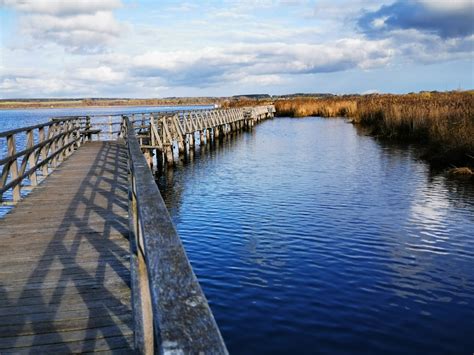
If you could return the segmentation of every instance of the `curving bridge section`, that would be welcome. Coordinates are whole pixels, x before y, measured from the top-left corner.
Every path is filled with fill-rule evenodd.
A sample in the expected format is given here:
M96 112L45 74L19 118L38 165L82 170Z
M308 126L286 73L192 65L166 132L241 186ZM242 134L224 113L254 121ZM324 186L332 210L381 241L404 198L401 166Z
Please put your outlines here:
M163 167L174 164L179 154L185 154L197 144L205 144L240 129L248 129L261 120L273 116L273 106L251 108L158 113L129 116L108 116L56 118L47 123L0 133L0 199L3 204L16 205L0 221L0 353L61 353L102 351L152 353L227 353L224 341L161 197L150 168L154 164Z

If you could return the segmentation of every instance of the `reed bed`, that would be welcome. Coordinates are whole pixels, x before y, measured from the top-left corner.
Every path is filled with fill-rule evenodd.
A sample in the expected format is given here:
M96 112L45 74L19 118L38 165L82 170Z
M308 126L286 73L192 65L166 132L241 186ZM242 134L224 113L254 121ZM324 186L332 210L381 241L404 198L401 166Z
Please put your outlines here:
M458 92L436 93L429 92L403 95L379 95L349 96L325 98L298 98L275 101L278 116L304 117L309 116L334 117L347 117L352 119L354 123L369 127L373 134L384 137L425 143L428 148L425 153L426 158L439 165L453 165L464 164L472 167L474 163L474 91Z
M295 98L297 99L278 100L275 102L275 106L278 116L303 117L311 116L330 117L353 117L357 111L357 100L350 98L324 98L319 99L315 98Z

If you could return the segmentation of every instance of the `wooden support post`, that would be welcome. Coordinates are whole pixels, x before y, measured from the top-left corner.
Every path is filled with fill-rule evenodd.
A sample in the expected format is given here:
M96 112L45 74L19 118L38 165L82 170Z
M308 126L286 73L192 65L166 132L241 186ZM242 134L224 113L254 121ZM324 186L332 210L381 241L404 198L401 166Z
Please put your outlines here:
M189 145L190 149L194 148L195 144L194 139L194 133L195 132L189 134Z
M148 165L151 170L153 169L153 156L152 149L150 149L146 148L145 150L144 148L144 154Z
M160 150L156 150L156 155L157 169L158 173L162 174L161 173L163 169L164 163L164 155L162 151Z
M113 125L112 116L109 116L109 136L111 137L109 137L112 141L113 137Z
M85 131L90 133L87 133L87 139L90 141L92 141L92 134L90 132L92 128L91 127L91 120L90 116L87 116L86 118L86 122Z
M166 160L168 166L172 166L174 163L172 147L169 145L168 144L165 148Z
M178 147L179 154L183 154L185 152L184 137L183 139L184 132L181 125L179 121L179 117L180 116L176 115L172 117L172 120L174 125Z

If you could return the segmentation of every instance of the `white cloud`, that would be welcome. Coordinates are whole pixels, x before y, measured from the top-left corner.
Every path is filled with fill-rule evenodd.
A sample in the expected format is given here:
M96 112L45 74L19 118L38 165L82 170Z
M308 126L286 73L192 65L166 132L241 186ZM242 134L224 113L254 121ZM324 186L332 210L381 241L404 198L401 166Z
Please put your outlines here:
M96 68L82 68L77 71L76 78L82 80L97 82L119 82L125 78L125 73L113 70L113 69L107 66L100 66Z
M421 3L427 8L443 12L451 12L474 11L474 2L471 0L417 0Z
M19 11L28 13L41 14L46 14L58 16L72 16L80 14L92 14L101 11L110 11L120 7L122 2L119 0L2 0L2 5L12 7Z
M379 29L385 26L385 23L388 18L387 16L382 16L384 17L377 18L373 20L371 24L373 28L378 29Z
M466 59L472 59L474 44L474 35L461 38L453 38L442 40L437 35L422 32L414 29L408 30L400 30L392 31L392 35L391 39L393 48L397 48L398 55L412 62L429 64L439 62Z
M73 52L98 52L103 50L106 45L110 43L120 35L120 24L116 21L111 13L99 11L93 14L82 14L74 16L62 17L47 15L32 15L26 16L22 19L21 24L24 32L28 34L33 38L41 42L46 41L53 42L62 46Z
M249 85L253 87L255 86L260 87L267 87L271 86L272 87L284 84L286 82L282 76L278 75L251 75L241 76L239 75L236 79L240 85Z
M140 77L159 77L171 84L182 84L202 86L206 86L227 80L229 78L254 76L268 82L286 74L308 74L341 71L356 68L361 68L365 69L379 66L388 62L393 54L386 40L374 41L368 41L361 39L345 39L329 44L301 44L273 43L255 45L251 44L237 44L224 47L208 47L192 51L186 51L166 52L154 51L139 55L131 60L132 65L130 69L133 75Z
M115 18L112 11L121 6L121 2L117 0L83 0L79 1L63 0L3 0L4 5L12 7L20 12L20 30L34 39L36 44L40 46L46 43L56 43L71 52L80 53L93 53L102 51L120 35L121 25Z

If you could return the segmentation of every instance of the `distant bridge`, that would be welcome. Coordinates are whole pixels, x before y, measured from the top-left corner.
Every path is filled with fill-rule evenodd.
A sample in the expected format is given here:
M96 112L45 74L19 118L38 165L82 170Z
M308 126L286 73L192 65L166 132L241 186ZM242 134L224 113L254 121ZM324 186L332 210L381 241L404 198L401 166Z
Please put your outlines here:
M0 186L0 202L15 206L0 222L0 353L77 352L103 351L153 353L227 353L227 349L156 185L150 167L173 165L179 155L191 151L196 144L203 145L239 130L250 129L261 120L273 117L274 106L260 106L247 108L150 113L127 116L83 116L56 118L47 123L0 132Z

